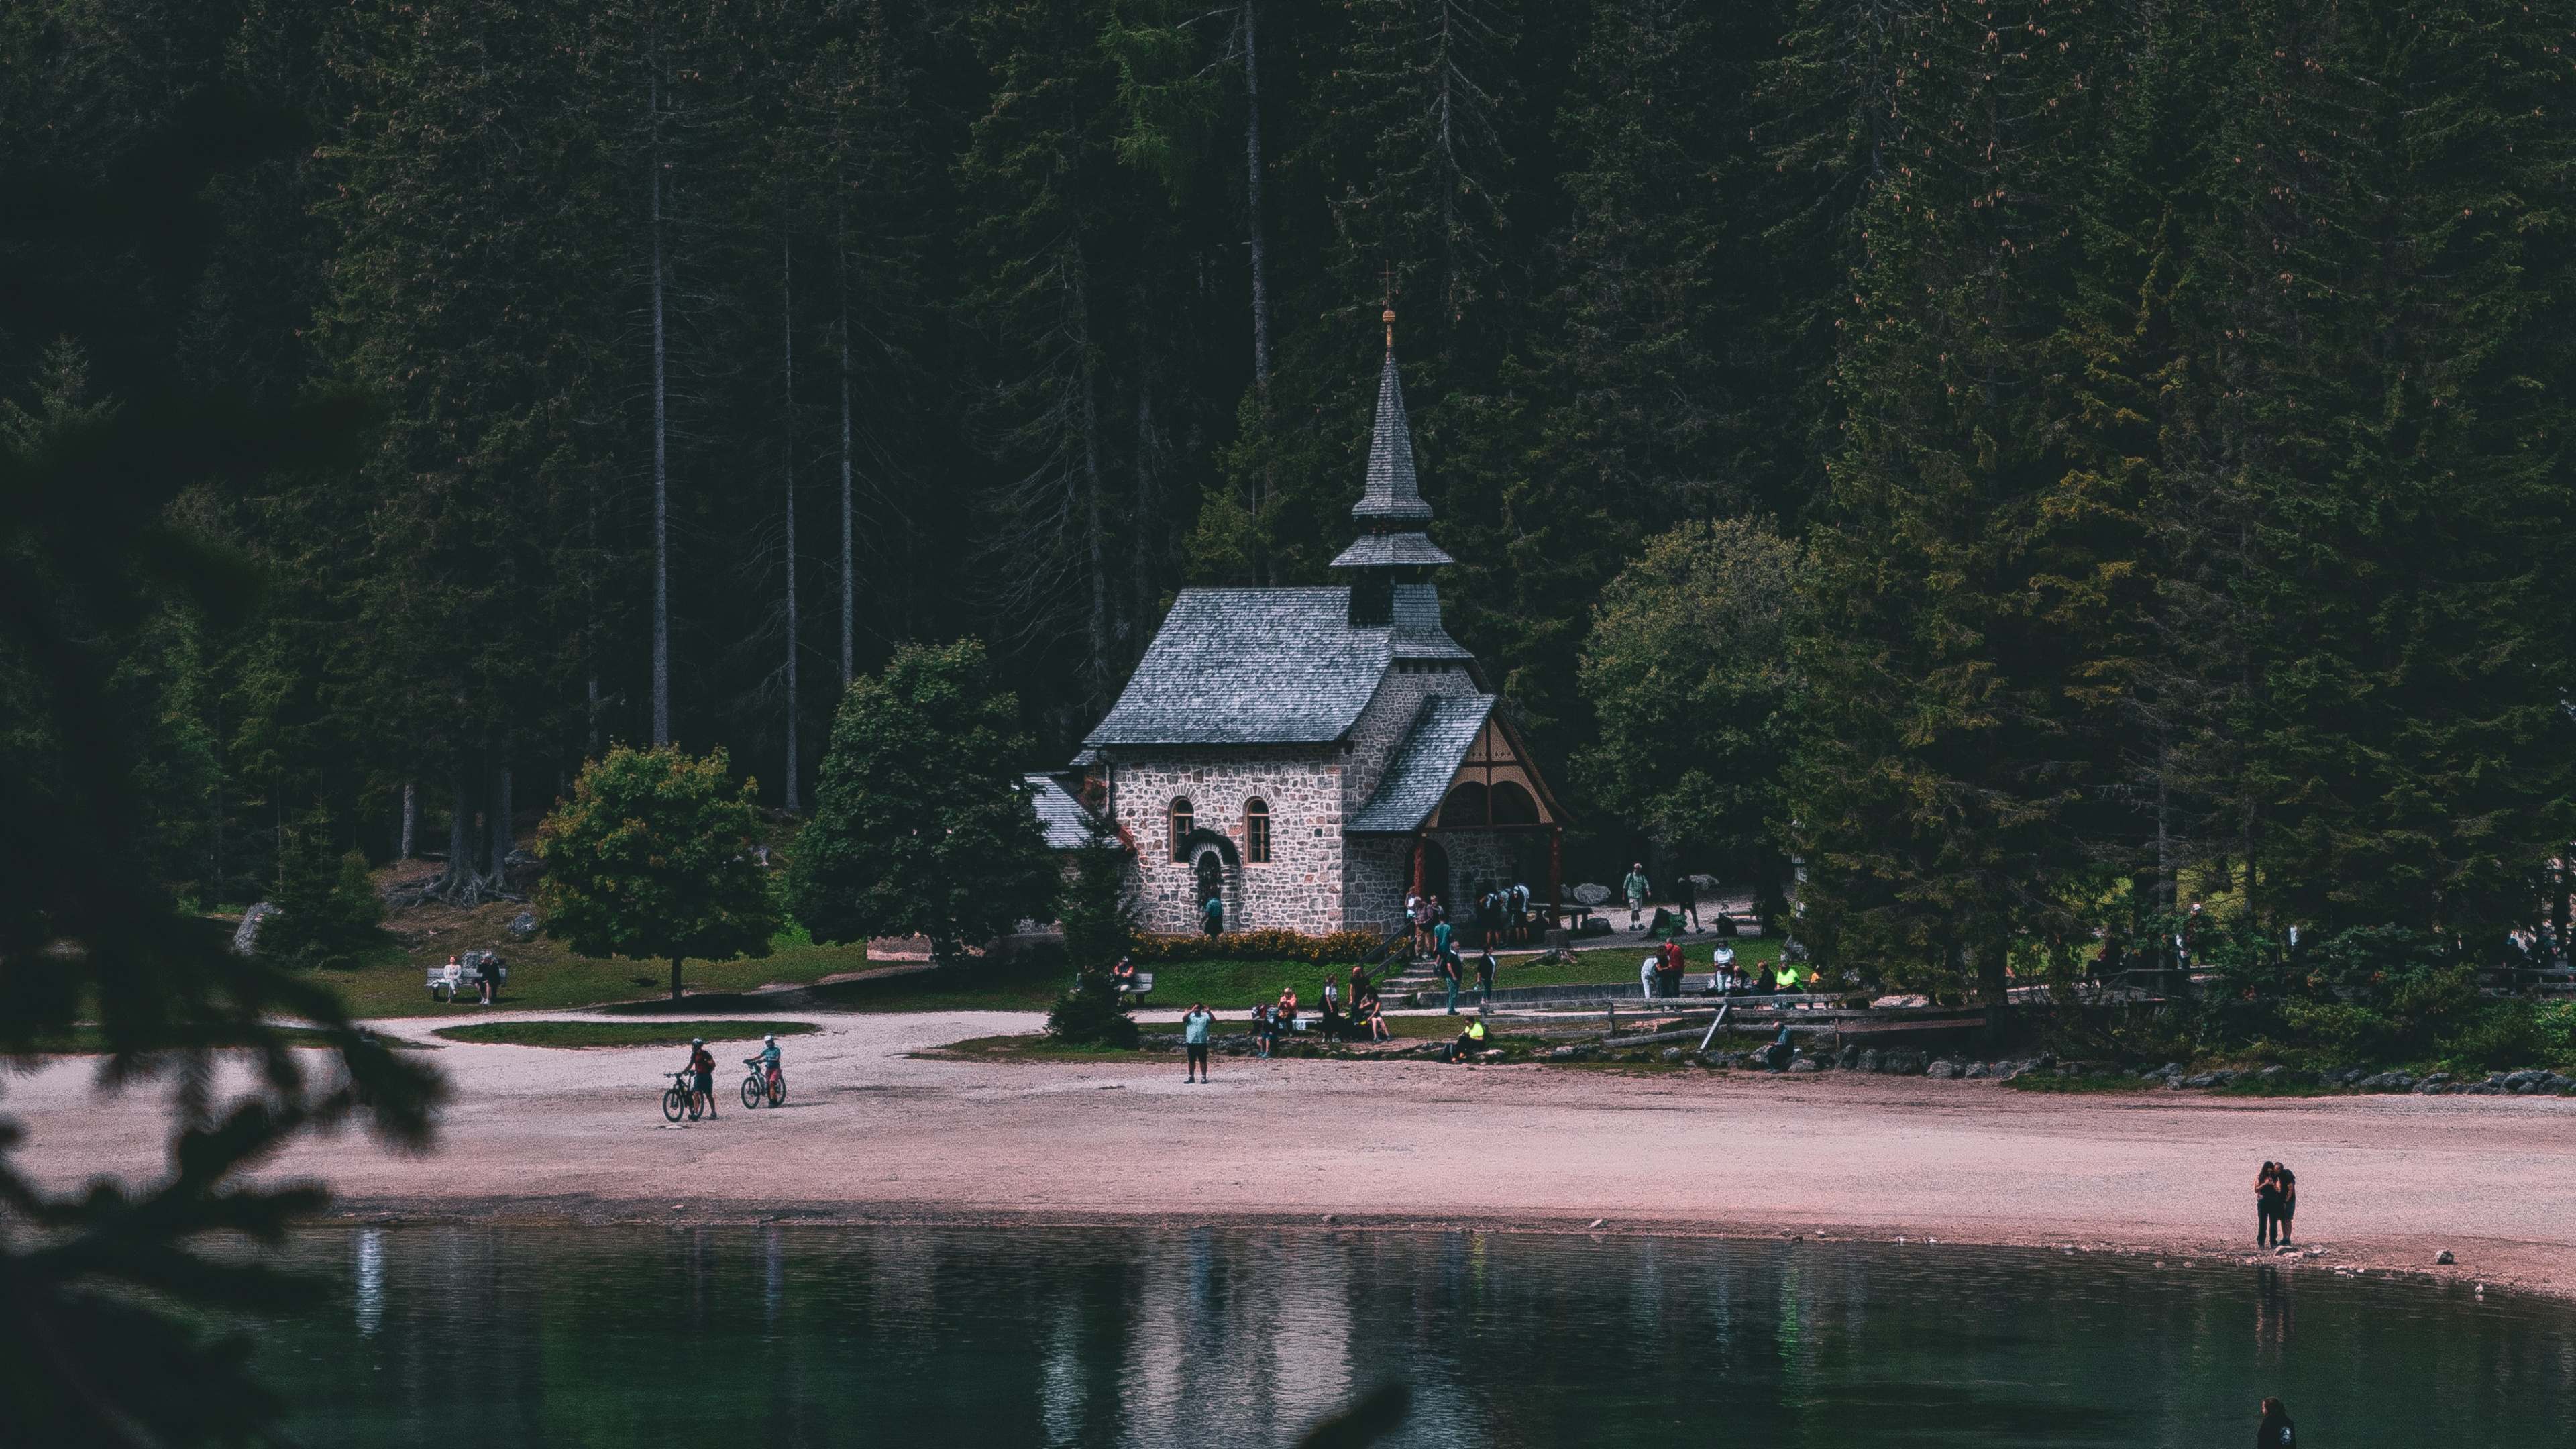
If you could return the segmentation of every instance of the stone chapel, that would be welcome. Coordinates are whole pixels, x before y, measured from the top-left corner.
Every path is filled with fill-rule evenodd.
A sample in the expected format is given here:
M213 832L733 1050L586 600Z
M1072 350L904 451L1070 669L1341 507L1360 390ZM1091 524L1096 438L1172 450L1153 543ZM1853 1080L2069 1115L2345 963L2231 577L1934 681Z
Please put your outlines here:
M1391 337L1392 312L1363 497L1352 511L1362 533L1331 565L1350 581L1331 586L1183 590L1115 706L1086 739L1074 765L1135 851L1137 918L1148 932L1196 932L1204 900L1222 898L1225 930L1400 930L1407 891L1426 890L1457 909L1484 885L1528 884L1534 901L1560 901L1563 814L1473 656L1445 633L1433 570L1455 562L1426 536L1434 512L1421 496Z

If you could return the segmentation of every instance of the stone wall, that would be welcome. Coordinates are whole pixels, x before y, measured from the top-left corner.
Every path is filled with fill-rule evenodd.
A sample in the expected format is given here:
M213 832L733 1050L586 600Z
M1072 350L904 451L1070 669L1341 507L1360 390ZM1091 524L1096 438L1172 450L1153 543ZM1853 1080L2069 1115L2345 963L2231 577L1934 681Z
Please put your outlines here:
M1225 874L1226 929L1288 929L1319 934L1343 928L1342 754L1333 747L1250 747L1185 749L1176 747L1144 760L1117 760L1110 765L1112 806L1119 823L1137 845L1135 896L1139 925L1152 933L1184 933L1199 930L1196 859L1177 863L1170 858L1169 806L1176 797L1192 802L1195 827L1228 836L1243 864ZM1257 865L1245 859L1245 804L1255 798L1267 804L1271 825L1272 861ZM1192 855L1213 852L1213 846L1201 846Z

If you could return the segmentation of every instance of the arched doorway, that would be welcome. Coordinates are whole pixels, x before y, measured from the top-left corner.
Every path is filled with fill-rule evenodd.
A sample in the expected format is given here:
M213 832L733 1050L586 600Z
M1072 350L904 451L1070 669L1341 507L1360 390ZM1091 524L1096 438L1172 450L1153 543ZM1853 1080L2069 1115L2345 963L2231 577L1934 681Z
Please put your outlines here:
M1408 886L1426 896L1435 897L1448 908L1453 921L1458 919L1458 904L1451 888L1449 860L1445 851L1436 839L1426 835L1419 838L1417 846L1417 871L1415 882Z

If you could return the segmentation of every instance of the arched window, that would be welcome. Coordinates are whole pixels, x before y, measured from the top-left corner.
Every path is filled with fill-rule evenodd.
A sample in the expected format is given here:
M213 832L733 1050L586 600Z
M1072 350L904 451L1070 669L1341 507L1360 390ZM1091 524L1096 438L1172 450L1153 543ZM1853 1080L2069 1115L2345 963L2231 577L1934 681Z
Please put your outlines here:
M1194 814L1191 802L1184 797L1173 801L1170 807L1170 858L1176 862L1185 860L1185 841L1194 829Z
M1439 820L1443 828L1480 827L1489 824L1486 786L1473 780L1457 783L1449 793L1440 811Z
M1494 784L1490 798L1491 818L1494 825L1527 825L1540 823L1541 817L1536 802L1527 789L1515 781L1506 780Z
M1244 854L1248 863L1265 864L1271 862L1271 838L1269 813L1265 802L1256 798L1247 801L1245 808Z

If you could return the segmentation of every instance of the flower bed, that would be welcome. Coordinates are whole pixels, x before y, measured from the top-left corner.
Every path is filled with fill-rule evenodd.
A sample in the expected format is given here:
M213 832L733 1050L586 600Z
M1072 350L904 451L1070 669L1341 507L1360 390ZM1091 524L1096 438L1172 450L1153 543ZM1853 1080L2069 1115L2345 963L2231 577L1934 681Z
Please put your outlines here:
M1317 935L1284 930L1253 930L1214 935L1160 935L1136 937L1130 953L1140 967L1153 963L1222 960L1274 960L1318 964L1361 961L1377 951L1384 938L1376 932L1348 931Z

